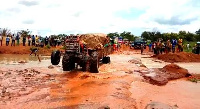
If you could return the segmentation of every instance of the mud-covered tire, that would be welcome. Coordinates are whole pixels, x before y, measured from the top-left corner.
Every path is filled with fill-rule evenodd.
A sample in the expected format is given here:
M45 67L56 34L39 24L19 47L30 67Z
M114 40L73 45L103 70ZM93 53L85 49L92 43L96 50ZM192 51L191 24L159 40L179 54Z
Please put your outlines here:
M63 57L62 61L62 65L63 71L70 71L71 70L70 65L70 56L67 54L66 53Z
M51 55L51 61L52 65L58 65L60 61L61 54L59 50L55 50L57 51L53 51Z
M82 71L84 72L89 71L90 68L89 63L88 61L83 61L82 64Z
M82 71L84 72L89 71L90 67L89 56L86 55L85 54L81 63Z
M98 52L97 51L93 51L91 54L90 63L90 72L92 73L96 73L100 72L98 70L98 65L99 67L98 63L99 65L98 56Z

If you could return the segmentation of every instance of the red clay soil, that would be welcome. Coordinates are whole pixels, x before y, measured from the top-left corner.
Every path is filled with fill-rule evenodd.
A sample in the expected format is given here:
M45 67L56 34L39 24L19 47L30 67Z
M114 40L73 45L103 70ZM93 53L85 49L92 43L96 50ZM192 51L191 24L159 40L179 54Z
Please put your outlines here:
M168 81L182 78L191 76L191 74L189 74L188 70L178 66L179 65L173 64L169 64L167 65L162 68L158 69L154 69L154 70L156 74L156 76L144 76L145 79L148 80L149 83L157 85L165 85L169 82Z
M158 59L163 60L163 61L172 63L175 62L200 62L200 55L195 54L191 53L181 52L179 53L170 53L166 54L154 55L153 57L157 58Z
M25 46L19 45L21 46L0 46L0 54L30 54L31 52L30 48L32 47L28 46ZM51 55L51 52L56 49L62 50L61 47L56 47L58 48L52 47L49 49L45 47L43 48L39 48L39 54L44 55Z

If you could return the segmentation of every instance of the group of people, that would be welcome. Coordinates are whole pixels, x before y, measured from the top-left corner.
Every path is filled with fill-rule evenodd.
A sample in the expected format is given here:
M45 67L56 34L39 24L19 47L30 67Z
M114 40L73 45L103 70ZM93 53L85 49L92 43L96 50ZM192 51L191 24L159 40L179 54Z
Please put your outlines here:
M183 40L181 39L175 40L177 39L175 39L170 40L172 41L168 40L166 42L162 40L159 40L149 44L149 51L155 52L153 53L155 54L159 54L172 52L173 54L175 51L182 52L183 50ZM189 44L187 44L187 47L189 47Z
M54 46L60 46L63 41L63 39L54 37L49 37L51 36L47 37L47 36L44 38L40 36L34 35L23 36L21 37L18 33L17 35L13 34L14 35L7 35L5 39L6 43L6 46L10 46L9 45L11 41L11 46L19 45L20 43L20 39L21 39L23 46L27 46L26 45L28 41L28 46L30 46L43 47L47 45ZM0 33L0 46L2 46L3 41L3 37Z

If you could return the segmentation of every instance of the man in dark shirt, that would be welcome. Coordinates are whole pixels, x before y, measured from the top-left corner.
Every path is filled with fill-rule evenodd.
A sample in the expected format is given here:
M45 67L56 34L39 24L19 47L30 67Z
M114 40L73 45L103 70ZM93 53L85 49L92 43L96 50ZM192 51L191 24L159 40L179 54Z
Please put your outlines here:
M23 46L25 46L26 41L26 37L24 35L23 37Z
M32 35L32 46L35 46L35 37L36 36Z
M49 38L46 36L45 39L45 46L48 45Z

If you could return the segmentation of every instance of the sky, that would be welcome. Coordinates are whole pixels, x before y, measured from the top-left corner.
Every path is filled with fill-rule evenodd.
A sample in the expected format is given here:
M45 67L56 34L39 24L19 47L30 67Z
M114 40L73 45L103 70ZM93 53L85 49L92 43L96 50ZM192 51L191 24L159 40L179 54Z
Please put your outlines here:
M116 32L120 33L124 31L128 31L137 36L140 36L143 31L177 32L183 30L193 32L193 33L199 29L200 29L200 0L5 0L0 3L0 28L7 28L15 32L24 29L28 29L32 31L32 34L37 34L43 36L55 34L72 34L95 33L106 33Z

